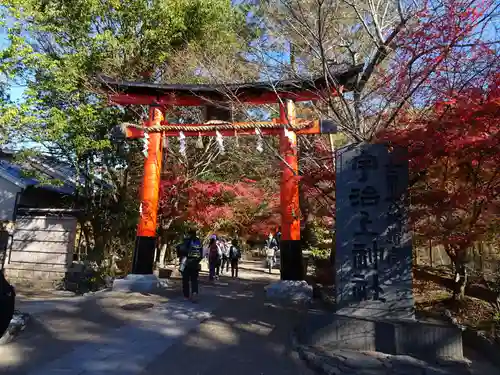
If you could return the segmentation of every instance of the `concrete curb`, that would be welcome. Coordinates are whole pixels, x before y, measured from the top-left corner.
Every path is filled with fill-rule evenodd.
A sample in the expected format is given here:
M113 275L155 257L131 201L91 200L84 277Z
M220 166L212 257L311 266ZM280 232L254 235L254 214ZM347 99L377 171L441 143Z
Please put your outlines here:
M105 292L112 291L112 289L111 287L107 287L93 292L88 292L83 294L82 296L87 298L101 294Z
M500 343L492 342L481 334L481 332L476 331L466 328L462 333L462 337L464 344L478 351L492 363L500 368Z
M341 371L337 368L330 365L326 363L320 358L316 355L308 350L308 346L301 344L299 338L299 333L301 322L291 331L290 338L292 348L298 355L299 359L303 361L309 369L313 370L313 371L322 375L340 375ZM313 307L314 302L312 301L305 305L305 309L302 314L305 315L308 313L309 309Z
M297 352L300 359L303 360L310 369L322 375L339 375L339 370L327 364L322 361L314 354L309 352L304 345L300 344L297 335L297 329L294 329L291 334L292 349Z
M457 327L462 330L462 338L464 346L466 346L479 352L488 360L496 366L500 367L500 343L490 340L482 334L482 332L471 329L458 323L455 318L453 318L450 312L446 309L445 315L440 317L446 319L450 322Z

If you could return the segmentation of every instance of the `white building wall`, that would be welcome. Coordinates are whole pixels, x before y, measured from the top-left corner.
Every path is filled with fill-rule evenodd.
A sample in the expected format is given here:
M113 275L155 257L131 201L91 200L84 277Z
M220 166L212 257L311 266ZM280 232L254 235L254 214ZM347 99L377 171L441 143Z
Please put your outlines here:
M0 221L12 221L14 217L14 213L17 193L23 190L18 186L11 182L5 179L0 176Z

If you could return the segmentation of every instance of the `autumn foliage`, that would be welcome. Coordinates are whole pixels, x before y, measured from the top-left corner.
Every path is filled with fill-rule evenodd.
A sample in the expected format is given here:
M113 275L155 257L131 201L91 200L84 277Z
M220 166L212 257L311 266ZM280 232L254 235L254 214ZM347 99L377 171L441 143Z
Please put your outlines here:
M416 234L431 240L436 244L442 244L458 270L462 268L467 259L467 251L476 241L485 239L499 225L500 197L500 74L493 74L485 78L482 87L472 87L443 100L436 101L429 115L413 122L409 117L404 127L381 134L380 138L395 144L407 147L409 152L411 173L415 182L411 188L412 198L412 217Z
M306 202L301 202L302 215L312 215L326 228L334 228L335 199L335 163L331 148L327 139L319 137L314 137L316 138L310 145L307 150L303 151L301 161L300 159L302 173L300 181L303 193L301 198Z
M376 65L374 69L372 96L366 96L363 106L368 111L365 115L369 123L373 125L372 134L379 130L379 125L385 128L404 122L408 112L415 113L415 109L426 107L433 107L436 101L452 98L465 88L480 85L488 66L496 57L492 49L481 40L488 19L495 2L491 0L449 0L445 1L424 1L416 14L401 25L401 29L395 28L392 43L386 50L380 52L380 61L386 61Z
M415 232L419 236L444 246L455 264L462 267L466 259L467 251L474 242L487 238L498 227L500 176L499 121L499 60L493 45L483 41L487 21L495 9L495 2L490 0L419 1L417 13L401 18L393 29L387 28L387 35L373 36L385 40L376 50L373 71L364 72L357 87L360 93L359 106L345 112L360 118L359 124L364 125L358 131L368 141L379 140L408 148L410 158L412 207L411 214ZM182 191L183 201L176 209L175 215L195 222L202 228L231 227L251 233L263 232L279 223L277 191L270 193L258 186L258 182L244 181L234 184L198 180L189 182L173 179L163 183L163 202L167 202ZM307 222L311 217L323 220L326 226L331 226L334 219L335 171L328 140L318 137L315 141L300 138L301 200L302 219ZM352 104L350 93L346 93L345 101ZM164 204L164 213L173 208Z
M240 182L233 184L220 182L197 180L186 181L178 177L163 180L161 190L161 214L168 217L174 217L179 220L193 223L204 232L219 231L238 234L242 236L251 235L264 235L279 225L279 193L268 194L253 181L244 179Z

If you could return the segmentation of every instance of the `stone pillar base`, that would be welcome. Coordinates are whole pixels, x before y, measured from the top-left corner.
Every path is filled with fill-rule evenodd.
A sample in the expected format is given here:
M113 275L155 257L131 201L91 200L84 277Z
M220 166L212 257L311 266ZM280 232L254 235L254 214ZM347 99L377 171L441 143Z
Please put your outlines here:
M114 279L112 290L114 291L127 292L149 292L163 286L165 282L159 279L156 275L152 274L145 275L141 274L128 274L125 278L121 279Z
M327 347L331 350L346 350L380 352L393 355L409 355L427 361L433 361L445 359L463 360L462 331L452 324L438 321L428 321L413 319L399 319L365 318L335 314L329 312L315 311L308 314L300 326L301 344Z
M312 301L313 293L312 286L308 285L306 281L280 280L280 281L272 283L268 285L264 288L265 290L267 299L290 303L304 303L306 304Z

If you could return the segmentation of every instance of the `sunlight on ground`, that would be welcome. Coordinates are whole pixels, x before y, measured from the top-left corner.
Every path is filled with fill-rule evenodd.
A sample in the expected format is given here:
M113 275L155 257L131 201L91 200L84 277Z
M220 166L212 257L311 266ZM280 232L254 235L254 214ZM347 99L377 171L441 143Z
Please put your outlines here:
M11 366L17 366L23 362L23 357L22 350L18 346L14 345L8 345L0 347L0 369L6 369Z
M259 321L239 320L229 315L221 320L206 320L208 313L194 306L181 304L164 296L155 294L128 293L108 291L88 298L71 297L49 300L35 299L25 300L19 303L36 315L33 326L36 335L48 336L50 343L62 342L62 349L67 345L91 345L116 348L124 345L124 337L113 337L114 332L124 332L121 336L125 335L131 326L144 337L149 337L149 333L156 334L156 338L160 342L182 336L186 346L211 352L240 345L244 337L251 335L266 337L272 334L275 326ZM207 295L221 299L248 300L255 297L254 292L249 290L257 279L268 283L279 276L264 274L257 277L251 273L243 273L241 280L218 283L212 287L207 286ZM0 373L10 367L15 368L30 360L30 354L45 350L37 344L30 344L29 339L20 346L16 343L0 347ZM190 329L192 319L205 322L197 328L197 333L185 336L186 329ZM148 308L136 310L125 309L121 307L136 303L149 303L154 305ZM113 364L100 361L86 365L102 371ZM234 283L240 284L239 292L226 287Z
M99 323L78 319L79 320L72 319L61 321L56 318L42 323L40 321L41 326L55 338L59 340L67 341L71 342L78 341L105 343L109 343L112 342L99 334L103 328Z
M229 295L219 295L219 298L228 299L247 298L251 298L255 295L253 293L249 292L243 292L241 293L233 293Z
M217 321L209 321L202 325L201 325L199 329L200 333L204 335L214 342L215 342L227 345L237 345L239 342L239 336L231 326L223 322Z
M200 349L208 351L214 351L219 349L219 346L215 343L211 337L191 336L189 336L186 340L186 345L193 348Z
M165 336L170 337L175 337L182 336L184 333L185 335L185 330L183 328L177 327L165 327L163 328L162 328L158 331L157 332Z
M34 299L30 300L26 300L16 301L16 308L22 311L32 314L42 313L55 310L66 313L76 313L81 308L78 306L78 302L72 301L69 303L65 300L57 300L59 301L51 300L43 300Z
M236 346L240 344L240 337L231 327L223 322L210 321L200 326L197 334L190 335L186 338L185 345L194 348L209 351L215 351L224 346Z
M272 343L268 342L266 345L266 348L271 352L279 356L286 354L286 347L281 343ZM358 374L361 375L363 374Z
M234 327L240 330L250 333L262 336L267 336L271 333L274 328L275 327L266 323L256 322L249 322L247 323L238 323L234 325Z

